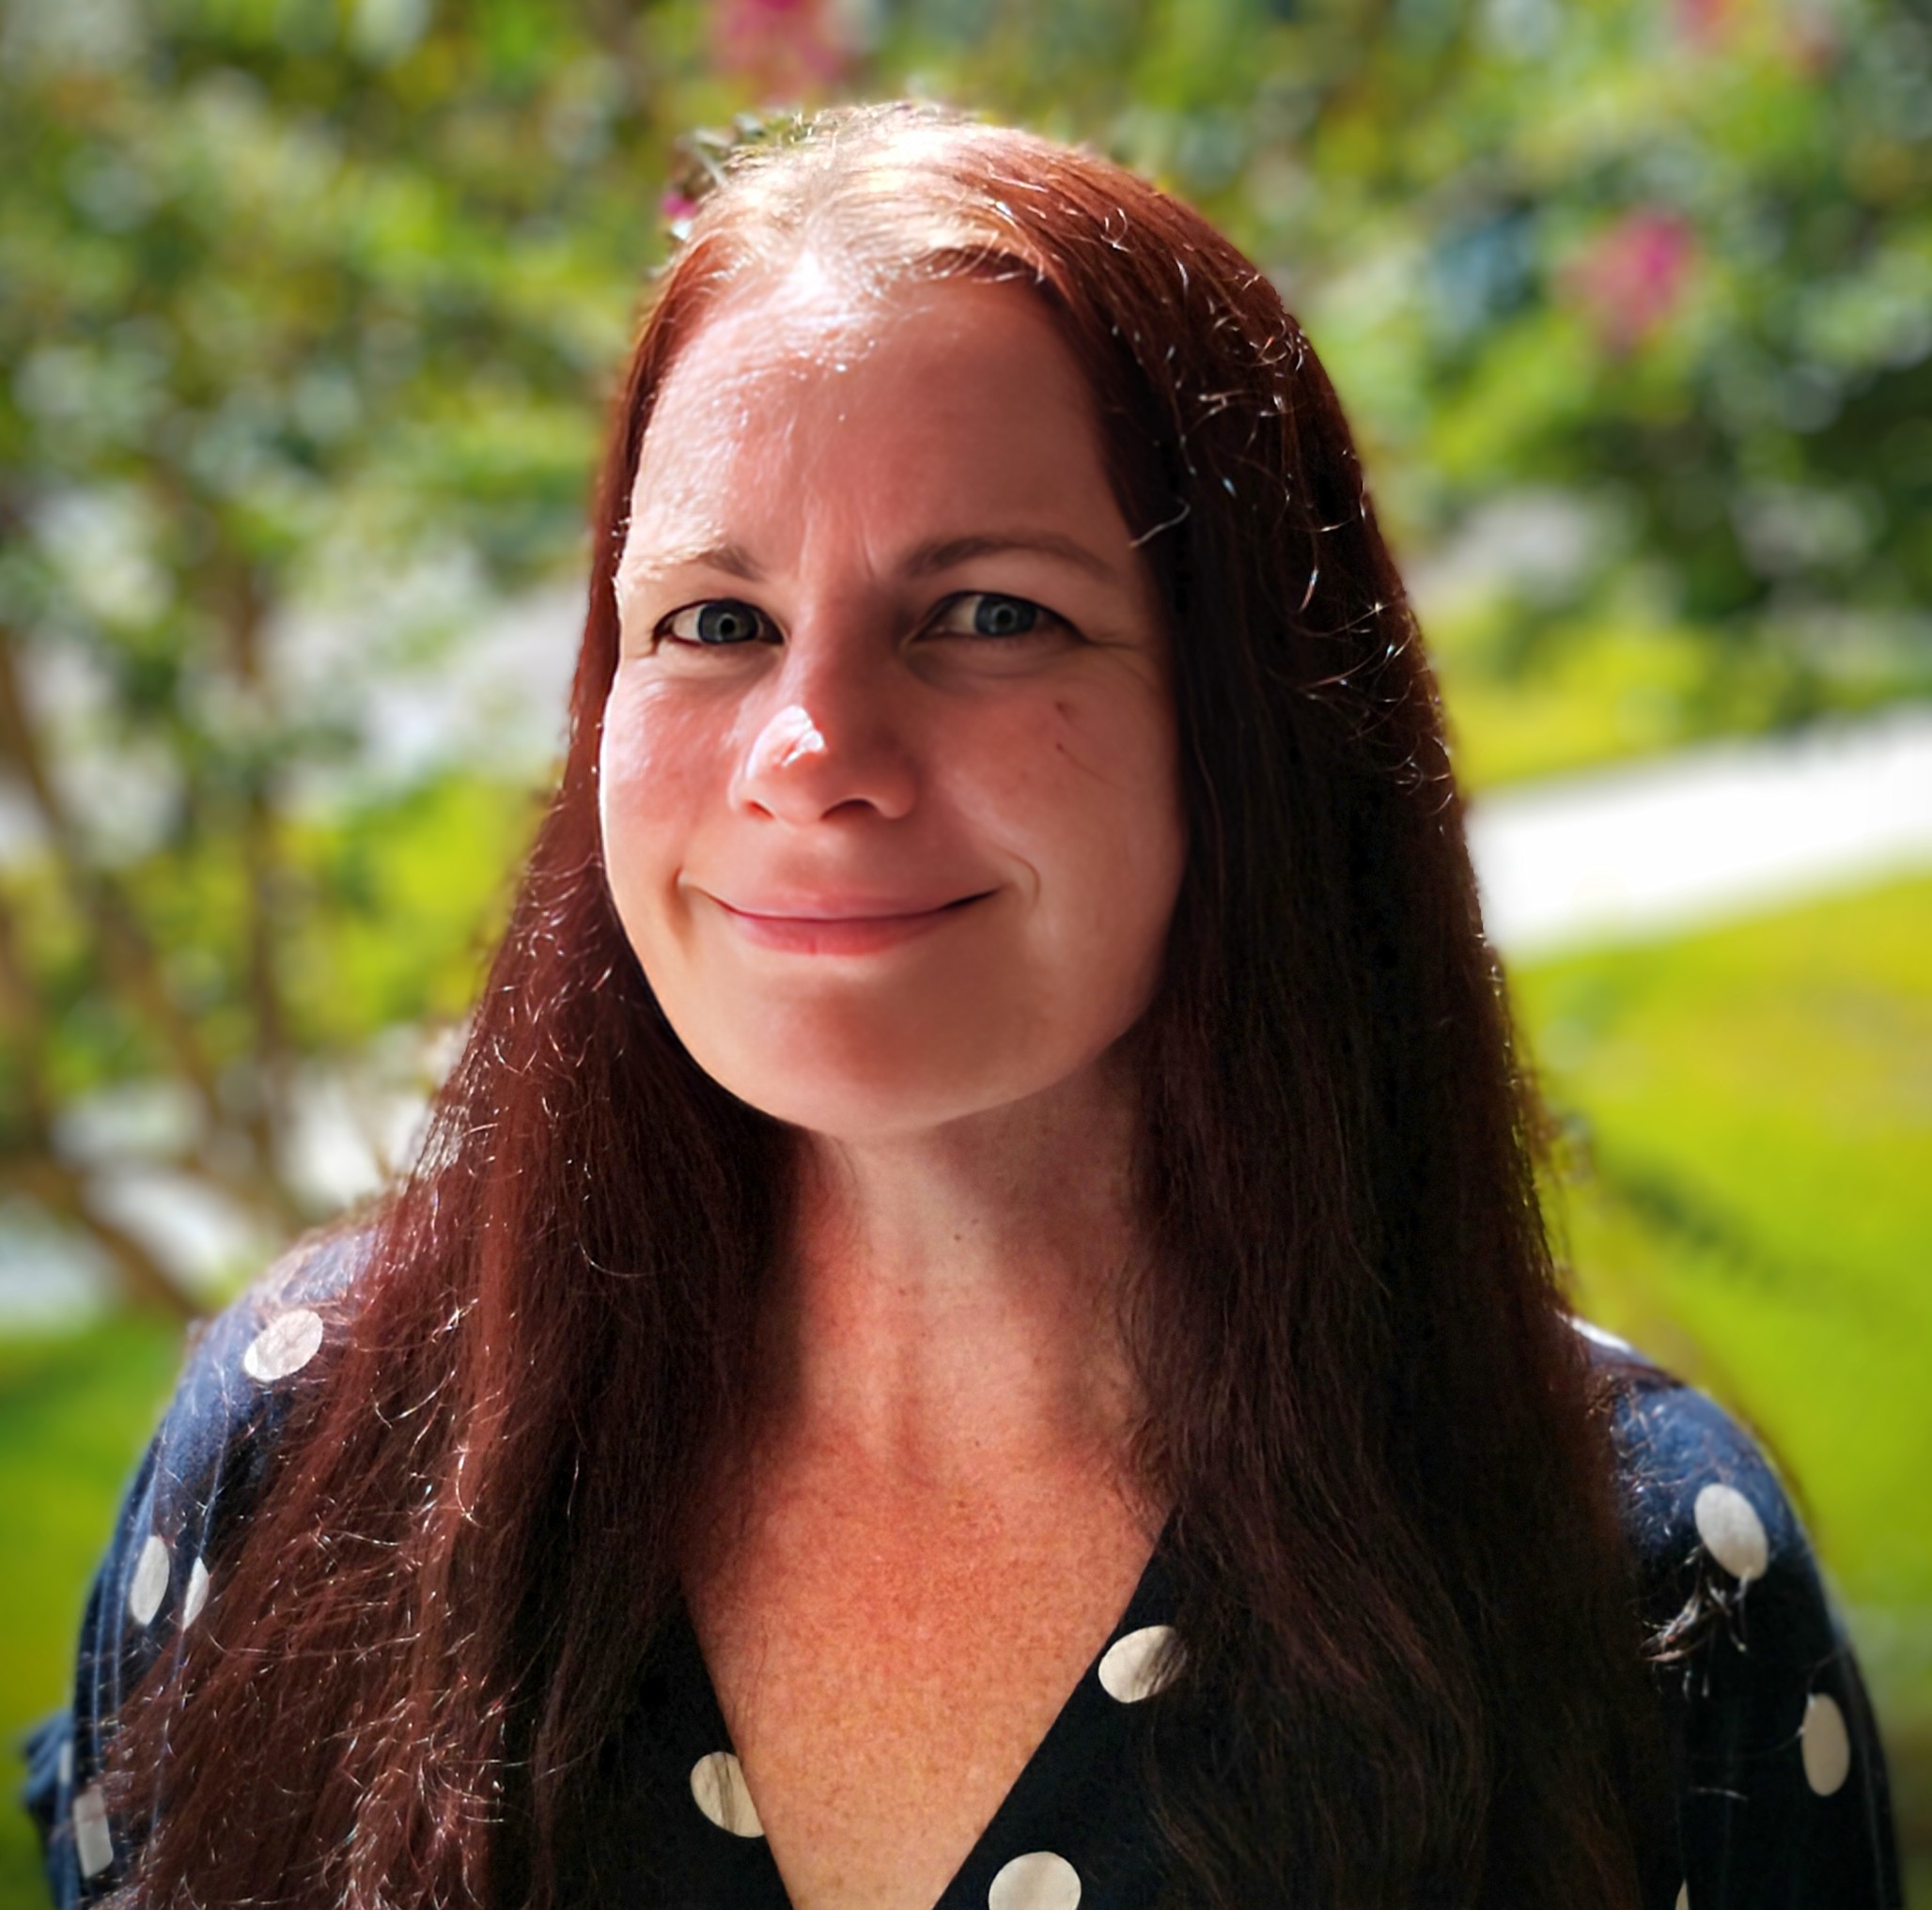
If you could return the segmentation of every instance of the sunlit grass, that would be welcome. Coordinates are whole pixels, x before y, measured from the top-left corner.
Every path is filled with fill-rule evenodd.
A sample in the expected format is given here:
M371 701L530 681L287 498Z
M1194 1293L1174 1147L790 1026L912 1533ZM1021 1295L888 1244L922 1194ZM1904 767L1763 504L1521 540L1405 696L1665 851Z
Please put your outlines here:
M1714 1393L1756 1430L1783 1466L1847 1613L1891 1741L1900 1825L1920 1867L1916 1902L1932 1897L1932 881L1919 878L1644 948L1599 951L1523 970L1515 994L1561 1128L1558 1213L1585 1311Z
M1932 1601L1932 1520L1923 1462L1932 1452L1932 1389L1921 1384L1932 1313L1932 881L1899 884L1663 944L1591 954L1524 970L1516 989L1550 1099L1566 1123L1569 1237L1583 1295L1611 1326L1655 1343L1748 1413L1789 1459L1849 1596L1868 1602Z
M75 1638L86 1585L108 1539L116 1508L166 1394L179 1357L181 1336L171 1326L122 1317L73 1333L0 1343L0 1504L6 1507L9 1565L0 1579L0 1741L12 1749L30 1722L66 1701L73 1674ZM22 1910L47 1902L31 1825L11 1801L21 1780L18 1763L9 1755L0 1817L0 1907Z

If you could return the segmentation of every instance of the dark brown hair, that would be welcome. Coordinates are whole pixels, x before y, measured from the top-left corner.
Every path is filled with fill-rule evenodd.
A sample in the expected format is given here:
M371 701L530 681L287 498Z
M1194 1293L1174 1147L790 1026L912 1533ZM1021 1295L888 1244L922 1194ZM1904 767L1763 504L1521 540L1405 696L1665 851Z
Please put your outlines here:
M674 1598L696 1454L739 1422L757 1289L789 1222L787 1135L702 1075L668 1031L614 915L600 862L594 767L617 634L611 580L640 444L669 364L715 300L809 252L879 297L917 275L1012 277L1047 302L1093 383L1121 496L1167 594L1191 847L1160 996L1135 1034L1145 1102L1139 1173L1149 1254L1128 1311L1146 1405L1138 1459L1171 1503L1190 1697L1210 1755L1163 1766L1158 1790L1181 1902L1629 1910L1639 1900L1634 1802L1644 1763L1643 1669L1603 1433L1550 1271L1499 973L1483 936L1436 693L1332 387L1267 279L1193 211L1088 153L915 107L844 111L733 170L663 276L625 383L597 497L594 558L567 764L422 1163L377 1218L324 1379L310 1389L185 1656L136 1711L118 1762L128 1808L154 1819L130 1894L137 1902L506 1903L547 1899L558 1828Z

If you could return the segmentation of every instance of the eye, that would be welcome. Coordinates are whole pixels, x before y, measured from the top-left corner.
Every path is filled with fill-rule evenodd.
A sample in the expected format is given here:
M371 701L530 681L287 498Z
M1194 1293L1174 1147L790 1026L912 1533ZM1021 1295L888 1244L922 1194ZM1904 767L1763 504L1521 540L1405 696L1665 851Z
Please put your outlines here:
M657 637L685 644L711 646L779 641L779 633L771 619L756 606L738 599L711 599L685 607L666 617L657 628Z
M928 628L929 633L1010 639L1027 636L1060 625L1061 620L1038 604L1024 598L1000 593L962 593L942 604Z

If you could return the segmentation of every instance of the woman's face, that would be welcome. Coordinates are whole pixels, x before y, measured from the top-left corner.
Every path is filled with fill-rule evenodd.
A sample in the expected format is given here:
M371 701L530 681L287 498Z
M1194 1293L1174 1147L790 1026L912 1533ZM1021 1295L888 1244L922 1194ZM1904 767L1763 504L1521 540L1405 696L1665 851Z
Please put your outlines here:
M1145 1010L1155 988L1185 853L1163 611L1108 484L1093 403L1078 365L1036 297L1015 285L945 281L860 310L807 261L784 281L730 297L686 345L662 390L644 446L616 582L623 644L601 734L600 806L607 875L623 925L671 1025L699 1064L736 1095L780 1119L839 1139L902 1135L1012 1104L1084 1077Z

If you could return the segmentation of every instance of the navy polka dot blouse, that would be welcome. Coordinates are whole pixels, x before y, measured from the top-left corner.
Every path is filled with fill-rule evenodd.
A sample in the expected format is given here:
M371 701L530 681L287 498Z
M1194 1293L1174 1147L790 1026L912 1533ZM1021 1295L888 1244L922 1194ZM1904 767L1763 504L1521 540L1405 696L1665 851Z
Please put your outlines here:
M1756 1449L1715 1405L1593 1329L1582 1329L1623 1383L1616 1432L1628 1528L1642 1561L1676 1811L1669 1886L1648 1910L1896 1910L1900 1899L1881 1753L1857 1669L1792 1507ZM224 1540L258 1493L289 1394L325 1338L327 1268L248 1295L205 1333L134 1483L86 1609L73 1703L30 1740L27 1803L40 1828L54 1899L64 1907L95 1902L126 1877L132 1854L97 1785L102 1745L125 1692L197 1618L222 1570ZM1145 1910L1163 1886L1161 1849L1130 1754L1137 1709L1184 1671L1162 1554L1158 1550L1116 1625L934 1910ZM563 1855L571 1901L588 1905L671 1902L685 1910L790 1910L689 1622L679 1620L662 1640L625 1726L608 1748Z

